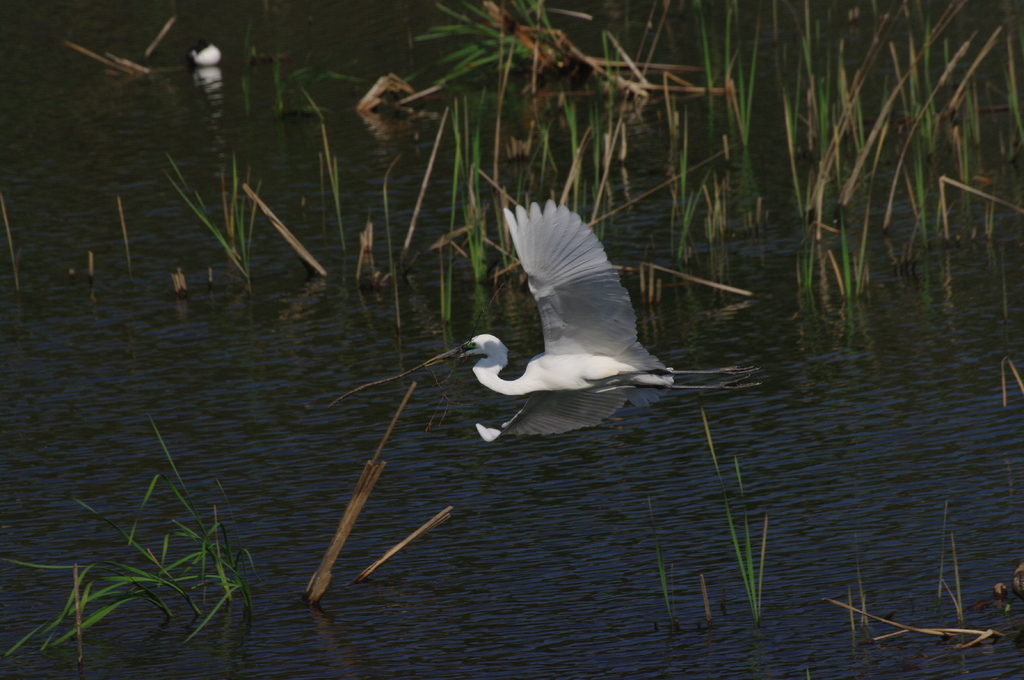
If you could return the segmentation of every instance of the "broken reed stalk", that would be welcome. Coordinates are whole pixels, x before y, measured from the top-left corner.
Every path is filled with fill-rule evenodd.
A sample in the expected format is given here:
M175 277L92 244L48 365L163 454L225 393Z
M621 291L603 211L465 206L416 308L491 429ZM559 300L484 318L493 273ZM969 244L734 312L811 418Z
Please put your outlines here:
M949 185L988 201L1008 208L1020 214L1024 214L1024 208L979 190L966 184L943 175L939 177L940 191L940 202L943 207L946 208L944 186ZM944 230L945 228L944 238L949 241L948 226L948 220L946 214L946 210L943 210Z
M898 157L894 181L890 190L889 200L885 217L883 221L883 233L887 232L891 216L896 184L896 178L903 167L904 159L914 137L914 133L922 120L931 102L942 88L960 60L965 56L974 36L964 42L948 63L943 73L940 77L928 98L921 107L905 134L905 141ZM916 60L910 64L909 69L916 68ZM923 47L922 53L930 47L930 42ZM876 127L880 124L876 120Z
M646 263L646 266L653 270L664 272L691 282L696 283L729 292L750 297L755 295L753 292L704 279L688 274L674 270L669 269L652 263Z
M419 194L409 226L400 257L400 261L404 260L408 252L422 203L430 178L449 111L449 107L446 107L440 123Z
M87 56L96 60L113 69L132 75L149 74L151 70L128 60L110 54L106 57L101 56L71 41L65 40L63 44Z
M88 253L88 282L91 289L94 285L94 253L90 250Z
M601 200L604 192L607 185L610 169L612 162L613 150L620 134L624 134L624 127L625 99L620 108L620 115L619 120L614 129L604 153L602 175L594 201L594 207L591 217L591 222L595 219L600 208Z
M117 200L123 236L125 246L128 269L130 279L133 279L129 244L122 202L120 196L117 196Z
M830 170L836 163L841 141L846 130L850 129L854 121L854 107L859 100L860 90L866 81L869 68L876 58L900 12L889 12L861 66L855 74L849 90L847 102L825 154L819 164L819 173L808 200L817 206L815 218L820 222L822 217L820 208L826 182L831 175ZM966 4L965 0L957 0L949 5L937 22L928 39L912 62L908 71L899 78L876 121L875 125L868 137L840 194L839 204L845 206L852 193L869 152L881 130L879 122L888 119L888 113L917 64L954 17ZM899 8L906 6L905 0Z
M187 290L186 279L179 266L176 272L171 272L172 282L176 297L180 300L186 299L188 295ZM211 285L212 287L212 272L211 270L210 279Z
M1023 394L1024 394L1024 382L1011 359L1007 356L1002 359L1001 364L1002 405L1006 408L1007 404L1006 373L1005 369L1008 364L1009 366Z
M327 277L327 272L319 263L302 245L292 233L276 216L251 188L247 183L243 183L242 188L253 202L266 216L296 254L306 269L310 277L316 276Z
M327 551L309 582L302 598L311 605L317 605L326 591L332 576L332 568L360 513L387 461L376 462L400 415L416 386L414 381L407 391L379 445L372 459L367 461Z
M144 60L148 60L151 55L155 50L176 22L177 17L176 14L169 18L157 36L147 48L144 54Z
M710 628L713 624L713 620L711 612L707 590L705 580L703 574L700 574L700 584L704 609L707 624Z
M80 592L80 583L78 566L76 562L73 566L73 579L75 610L75 623L77 646L77 663L80 672L83 665L83 640L82 617L82 612Z
M343 394L328 404L327 409L331 408L339 402L355 393L367 388L391 382L405 377L429 365L435 359L431 359L397 375L364 384L357 387Z
M662 183L631 199L590 222L589 225L593 230L594 225L606 219L658 191L679 180L680 175L673 173L671 177ZM725 151L719 151L697 164L689 167L686 172L688 174L723 155Z
M0 192L0 211L2 211L11 258L15 282L16 292L20 291L18 268L18 264L13 245L13 241L6 209L6 207L2 192Z
M901 629L901 632L912 632L939 637L946 639L955 635L975 635L974 639L962 644L955 645L953 649L964 649L978 644L992 638L999 640L1005 633L992 629L982 630L974 629L935 627L915 627L899 623L895 621L871 614L845 603L829 598L821 598L824 601L886 624ZM888 635L873 639L878 640L891 636Z
M391 548L380 558L360 573L352 582L353 584L362 582L389 559L406 546L412 542L449 519L453 506L448 506L416 530L402 541Z
M560 198L559 204L566 205L568 200L569 193L579 173L582 163L583 153L592 131L589 126L581 138Z
M396 327L399 333L401 332L401 320L398 285L390 230L388 192L388 185L390 173L403 154L399 153L390 164L385 174L382 191L385 217L385 226L388 248L389 270L394 297Z
M840 290L840 295L845 299L847 296L847 292L843 281L843 277L836 259L831 248L827 252L828 256L836 277L837 284Z

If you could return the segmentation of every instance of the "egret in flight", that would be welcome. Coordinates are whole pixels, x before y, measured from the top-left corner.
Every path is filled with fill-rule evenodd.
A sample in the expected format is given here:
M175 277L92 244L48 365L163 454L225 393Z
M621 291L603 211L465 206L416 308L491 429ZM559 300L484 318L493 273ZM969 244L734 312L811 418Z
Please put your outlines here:
M481 384L505 395L530 395L523 408L499 429L476 424L480 436L489 443L502 434L555 434L598 424L628 402L645 407L673 389L725 389L747 387L755 383L742 382L755 368L728 367L708 370L676 370L665 366L637 341L636 318L627 293L594 232L571 210L548 200L543 213L537 203L532 203L529 213L521 206L504 212L517 253L540 312L545 350L530 361L521 377L508 381L498 376L508 362L508 350L496 336L483 334L429 362L452 356L480 356L472 370ZM734 377L715 384L693 385L674 384L675 375L722 374Z

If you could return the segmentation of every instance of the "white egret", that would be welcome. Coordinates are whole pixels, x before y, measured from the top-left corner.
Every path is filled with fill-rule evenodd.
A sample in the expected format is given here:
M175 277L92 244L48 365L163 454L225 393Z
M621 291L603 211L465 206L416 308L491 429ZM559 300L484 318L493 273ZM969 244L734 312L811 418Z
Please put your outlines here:
M528 213L522 206L504 212L517 253L540 312L545 351L530 360L521 378L506 381L497 374L508 364L508 350L498 338L485 333L432 361L453 355L481 357L472 370L481 384L505 395L530 395L522 409L499 429L476 424L480 437L489 442L504 434L554 434L597 424L627 402L645 407L671 389L713 389L746 387L752 385L741 381L756 368L729 367L709 370L676 370L666 367L637 341L636 318L627 293L594 232L566 207L548 201L543 213L535 202ZM724 374L737 377L711 385L675 385L675 375Z

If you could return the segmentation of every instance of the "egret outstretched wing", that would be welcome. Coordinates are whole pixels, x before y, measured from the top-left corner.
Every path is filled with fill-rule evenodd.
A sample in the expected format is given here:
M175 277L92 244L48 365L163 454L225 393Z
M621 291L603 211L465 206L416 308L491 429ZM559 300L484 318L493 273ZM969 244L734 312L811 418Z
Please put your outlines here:
M580 217L564 206L557 206L549 200L543 213L535 202L529 213L520 205L514 214L506 209L505 214L519 259L528 276L530 289L539 307L546 354L591 354L617 357L627 355L637 362L638 370L662 366L637 343L635 314L626 291L621 284L618 275L609 262L600 241Z
M478 427L485 439L492 440L502 433L521 435L528 434L554 434L596 425L623 406L627 398L623 390L612 390L605 392L563 391L545 391L532 393L523 408L509 421L503 424L501 431L490 428Z

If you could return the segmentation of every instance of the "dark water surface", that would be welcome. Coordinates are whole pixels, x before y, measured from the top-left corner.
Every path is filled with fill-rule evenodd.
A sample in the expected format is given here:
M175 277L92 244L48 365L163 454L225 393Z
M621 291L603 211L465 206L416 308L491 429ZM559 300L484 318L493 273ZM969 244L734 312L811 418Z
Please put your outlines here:
M489 392L459 367L440 391L426 373L383 452L386 468L339 560L321 613L300 600L362 468L380 441L407 382L366 391L328 412L326 403L354 385L397 373L480 331L494 332L511 347L513 375L542 347L535 305L523 290L476 285L463 263L456 269L453 329L441 329L436 253L423 252L399 290L402 330L396 334L393 292L360 291L354 280L358 237L368 214L377 226L377 265L387 266L382 190L385 171L400 152L388 186L393 240L399 244L411 216L445 98L427 104L430 116L410 123L364 123L352 107L376 76L427 69L417 86L438 74L427 67L451 45L410 41L445 16L429 3L270 3L179 4L180 20L152 62L173 67L200 34L224 50L223 89L205 93L183 68L137 79L115 76L62 44L65 39L132 58L140 55L167 17L160 3L73 3L0 5L0 181L21 262L19 295L6 253L0 257L0 556L54 565L130 559L127 547L67 495L80 497L118 521L130 524L152 475L170 471L149 420L156 422L198 505L226 516L257 567L251 620L238 604L186 644L195 624L183 607L170 622L141 605L129 605L85 634L86 677L681 677L726 678L1021 677L1021 653L1011 639L979 650L958 651L920 636L858 645L891 629L852 630L847 612L820 600L863 590L869 611L915 625L956 625L950 596L935 604L940 573L956 591L948 534L953 533L964 604L984 600L1023 554L1024 397L1010 381L1008 407L1001 406L1000 362L1006 355L1023 367L1021 221L1000 208L993 242L966 239L950 250L916 240L916 275L894 273L891 262L915 230L910 205L901 198L890 242L870 234L870 294L845 309L828 268L809 296L796 288L804 221L794 212L779 95L767 74L760 83L750 172L771 213L763 230L745 233L735 206L724 274L701 238L694 273L758 292L751 300L696 287L665 286L660 305L641 304L636 275L623 277L637 307L639 339L666 363L678 367L759 364L761 385L741 392L666 399L646 410L626 409L601 427L560 435L481 442L472 424L496 425L515 412L520 401ZM235 158L262 184L261 195L332 273L312 283L267 222L259 218L253 245L254 295L248 300L213 237L190 213L167 179L169 153L210 206L219 206L220 173ZM321 211L318 124L274 119L271 67L254 68L247 116L241 86L246 25L259 52L290 54L283 71L316 64L367 80L315 84L341 171L346 252L342 250L330 197ZM753 531L769 516L761 627L751 620L699 411L704 406L728 487L734 491L733 459L739 460ZM0 649L6 649L64 605L71 577L0 562ZM613 263L634 266L646 258L671 267L670 196L662 191L602 224L601 233ZM661 182L670 166L661 103L653 102L628 117L629 159L614 188L615 205ZM452 142L447 136L412 245L423 251L450 227ZM637 44L649 7L586 3L593 24L560 23L596 54L603 27ZM76 672L74 644L39 653L30 645L0 664L3 677L72 677ZM347 585L350 578L447 504L453 519L403 551L362 586ZM1020 184L999 153L995 135L1010 131L1008 118L992 117L983 172L999 178L993 191L1014 201ZM1015 17L1007 2L981 3L950 32L951 44ZM675 18L655 60L697 64L691 28ZM154 546L182 510L163 495L146 512L143 541ZM652 519L671 574L680 631L670 631L658 575ZM695 159L717 150L703 100L691 105ZM128 277L115 197L124 200L135 281ZM1009 627L1011 622L993 608L966 616L969 627ZM175 301L168 274L180 267L189 278L189 300ZM522 138L528 116L513 97L505 126ZM716 625L702 631L701 573L707 582ZM862 51L871 31L838 26L836 35ZM88 250L96 254L96 288L85 283ZM713 166L719 177L742 170L735 159ZM761 45L764 64L780 47Z

